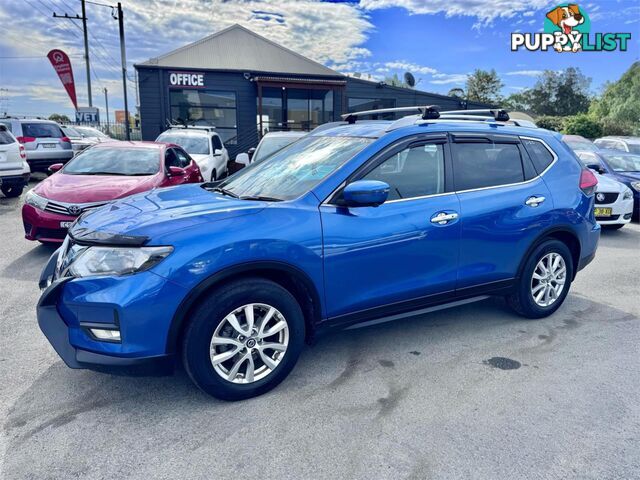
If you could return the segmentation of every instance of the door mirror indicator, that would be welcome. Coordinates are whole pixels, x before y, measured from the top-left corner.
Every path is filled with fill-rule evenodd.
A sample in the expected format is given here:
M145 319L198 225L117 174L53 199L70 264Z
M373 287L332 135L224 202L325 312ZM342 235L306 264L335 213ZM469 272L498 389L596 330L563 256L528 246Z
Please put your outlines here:
M375 180L359 180L347 185L343 191L343 197L344 201L347 206L355 207L372 206L376 207L384 203L387 199L390 187L387 183Z

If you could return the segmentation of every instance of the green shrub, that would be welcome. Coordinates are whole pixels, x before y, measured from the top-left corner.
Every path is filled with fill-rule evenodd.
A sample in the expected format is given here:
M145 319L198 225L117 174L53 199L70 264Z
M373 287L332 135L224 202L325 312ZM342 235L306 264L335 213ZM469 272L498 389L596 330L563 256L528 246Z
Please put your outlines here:
M580 114L570 117L566 117L562 133L570 135L580 135L589 139L594 139L603 136L603 129L601 123L598 121L585 114Z
M602 128L602 132L603 136L607 136L630 135L634 135L635 131L633 125L629 123L620 121L610 117L606 117L601 120Z
M543 116L536 119L535 122L538 127L550 130L559 132L563 130L564 126L564 121L566 117L552 116Z

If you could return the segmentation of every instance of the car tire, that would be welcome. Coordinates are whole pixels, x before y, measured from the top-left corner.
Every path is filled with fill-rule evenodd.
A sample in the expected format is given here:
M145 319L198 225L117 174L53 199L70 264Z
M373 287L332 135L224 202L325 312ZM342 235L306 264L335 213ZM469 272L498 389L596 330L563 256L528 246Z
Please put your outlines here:
M610 224L608 225L601 225L601 228L604 230L617 230L625 226L625 224Z
M211 182L213 182L217 181L217 173L215 169L214 168L211 174Z
M249 278L232 282L213 291L195 308L182 338L182 358L185 369L192 381L204 392L222 400L242 400L268 392L284 380L296 364L304 343L305 325L302 309L292 294L275 282L259 278ZM253 313L253 330L249 336L249 322L247 312L248 307ZM277 332L262 338L262 334L266 335L278 328ZM270 320L263 322L271 314ZM270 346L279 347L273 350Z
M0 189L5 196L9 198L14 198L18 197L22 194L24 187L22 186L2 186L4 187L0 187Z
M570 250L562 241L550 239L539 244L531 253L526 261L516 284L514 292L506 297L507 302L513 310L524 317L531 319L537 319L546 317L554 313L563 303L568 293L573 277L574 268L572 256ZM544 274L545 270L549 270L550 274Z

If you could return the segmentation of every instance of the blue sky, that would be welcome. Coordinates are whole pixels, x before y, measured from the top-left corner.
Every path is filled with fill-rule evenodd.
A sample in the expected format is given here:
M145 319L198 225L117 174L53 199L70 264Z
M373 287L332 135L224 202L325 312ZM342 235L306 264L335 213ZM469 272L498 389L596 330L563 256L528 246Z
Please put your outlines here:
M627 52L571 53L510 51L511 32L537 32L542 29L545 13L557 4L543 0L375 0L344 1L295 0L277 1L243 0L124 0L129 77L128 90L131 105L135 104L135 74L132 64L166 52L201 38L234 23L239 23L273 40L342 72L379 80L389 75L411 71L419 81L418 89L444 93L455 87L462 87L467 74L477 68L496 69L505 83L504 95L532 86L538 73L546 69L557 70L571 66L578 67L593 80L592 91L598 93L605 82L615 80L635 61L640 60L640 2L627 0L589 1L578 5L591 16L592 32L629 32L633 35ZM0 112L21 115L48 115L54 112L73 114L72 106L45 55L51 48L61 48L71 55L80 105L86 105L86 83L80 23L52 18L52 13L80 13L79 0L1 0L0 8ZM109 8L88 3L94 105L104 109L103 87L108 88L110 109L122 108L122 86L117 26Z

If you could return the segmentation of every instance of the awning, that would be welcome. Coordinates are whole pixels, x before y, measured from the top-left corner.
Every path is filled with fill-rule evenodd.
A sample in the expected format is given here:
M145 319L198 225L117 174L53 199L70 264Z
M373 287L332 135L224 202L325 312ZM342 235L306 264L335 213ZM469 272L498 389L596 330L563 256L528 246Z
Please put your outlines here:
M293 88L301 86L308 88L312 88L317 87L322 88L339 87L343 88L346 86L347 80L319 78L299 78L276 76L268 76L260 75L258 76L252 77L252 81L262 85L275 85Z

